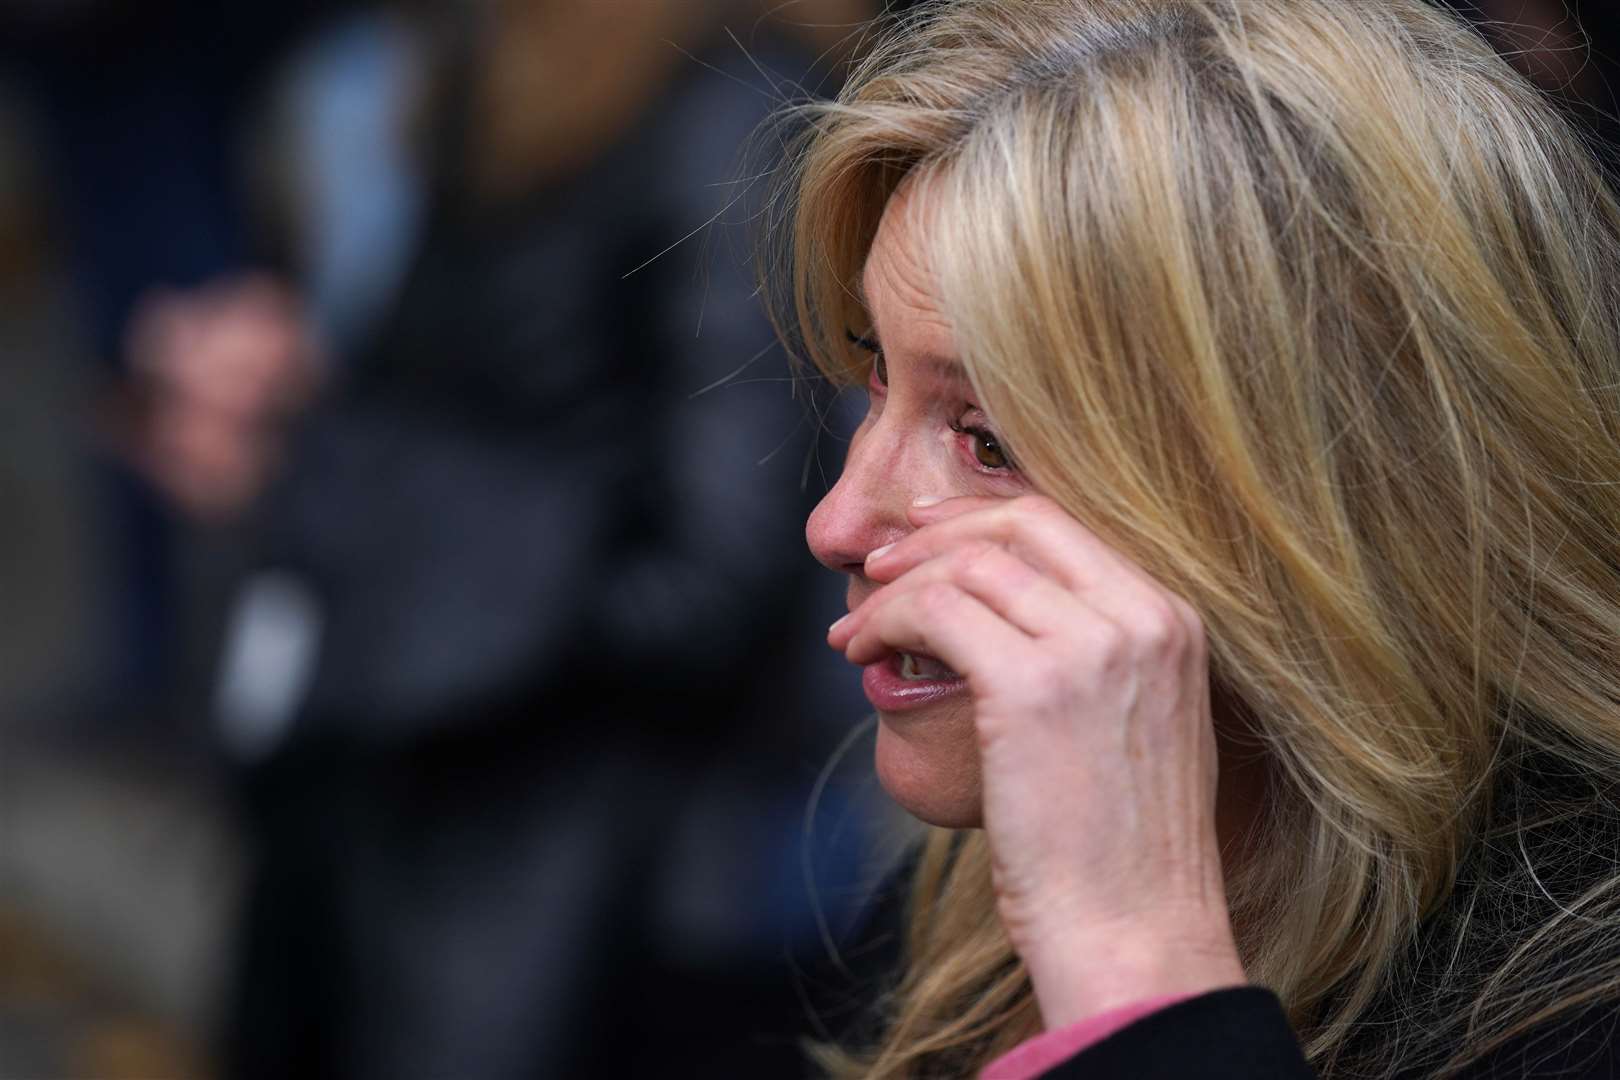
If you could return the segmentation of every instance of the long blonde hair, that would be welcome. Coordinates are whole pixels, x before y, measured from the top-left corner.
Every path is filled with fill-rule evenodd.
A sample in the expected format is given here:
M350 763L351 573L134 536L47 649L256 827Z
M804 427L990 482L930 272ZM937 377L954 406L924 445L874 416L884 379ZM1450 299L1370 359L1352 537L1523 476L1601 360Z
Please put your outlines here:
M1536 92L1460 22L1415 0L960 0L924 7L863 60L837 102L813 108L779 208L783 333L836 379L865 377L844 333L867 324L854 287L888 197L910 176L927 176L930 197L913 201L975 390L1034 483L1194 605L1209 628L1213 673L1273 772L1263 817L1227 878L1247 973L1279 994L1314 1063L1326 1076L1385 1075L1419 1064L1444 1076L1539 1022L1620 993L1620 316L1620 211L1578 138ZM875 1048L826 1056L835 1073L868 1076L964 1075L1039 1028L1027 979L997 922L984 835L938 833L923 854L910 916L907 970L886 1001L887 1033Z

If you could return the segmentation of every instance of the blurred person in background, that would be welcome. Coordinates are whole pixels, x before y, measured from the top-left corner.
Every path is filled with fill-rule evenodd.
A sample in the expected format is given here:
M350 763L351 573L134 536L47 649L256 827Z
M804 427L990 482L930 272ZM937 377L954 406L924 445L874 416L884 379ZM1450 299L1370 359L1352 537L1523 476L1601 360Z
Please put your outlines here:
M144 378L130 371L128 341L137 310L159 289L187 289L231 279L262 263L267 253L251 223L250 192L235 166L256 97L273 65L319 20L347 6L303 0L233 4L227 9L197 0L82 0L76 3L8 0L0 4L0 65L26 99L53 180L89 346L103 366L108 436L125 451L142 447L147 403L124 392ZM167 707L179 663L179 622L173 524L167 504L125 467L109 467L100 479L101 636L92 645L95 688L69 704L84 713L114 702L126 728L136 713L155 715ZM218 451L222 433L193 428L182 435L200 456ZM261 304L267 291L255 284L250 303Z
M407 8L434 54L416 125L426 197L408 272L378 325L335 359L322 397L317 329L296 296L264 279L160 298L137 323L136 350L156 417L144 464L160 488L200 518L250 515L263 555L239 594L223 656L217 709L226 746L240 764L255 859L228 1067L234 1076L778 1076L798 1071L804 1015L787 954L813 944L819 927L797 865L809 783L860 699L806 630L837 607L796 542L823 432L780 355L755 297L746 225L757 189L740 171L742 145L816 55L749 3L696 5L658 0L589 5L512 2ZM859 33L860 4L795 7L813 49ZM848 916L858 864L845 857L830 871L826 920ZM859 825L866 811L833 786L824 804Z
M298 258L269 274L230 164L259 77L292 41L304 9L285 7L286 27L201 5L8 10L45 49L27 60L70 174L67 195L101 354L117 372L108 432L151 490L125 485L147 519L104 530L137 563L128 578L145 598L121 622L130 670L161 685L173 674L163 653L176 589L166 550L172 512L208 530L233 526L261 551L224 644L217 712L227 751L240 766L258 870L247 915L229 1071L245 1075L617 1075L654 1053L663 1072L727 1075L796 1068L802 1014L787 958L853 900L823 886L831 911L813 912L797 864L807 793L839 723L859 710L805 628L832 611L794 543L821 435L752 298L740 145L817 53L858 34L861 3L803 4L791 46L748 5L626 2L603 10L548 3L376 5L383 22L331 31L298 63L326 105L355 98L342 83L361 68L410 115L414 156L379 163L355 117L292 118L309 160L260 162L294 186ZM834 819L862 815L834 785L822 802ZM374 248L409 246L403 284Z
M200 1049L217 1025L223 917L238 880L237 850L194 717L179 700L199 633L194 604L211 546L229 547L229 532L191 527L186 502L151 484L151 446L193 461L232 444L261 387L282 386L253 373L267 358L280 365L290 311L306 306L280 280L253 269L277 264L277 234L257 211L257 184L243 153L258 133L265 91L303 40L355 4L315 2L207 4L186 0L0 0L0 138L9 207L29 228L0 227L8 244L28 240L0 305L6 382L6 512L12 539L0 583L9 618L0 660L0 737L6 770L0 796L0 1075L192 1077L202 1067ZM235 304L254 314L191 398L228 421L202 424L146 370L141 327L172 304L211 312ZM273 402L276 410L295 409L297 394ZM155 432L181 436L157 445Z

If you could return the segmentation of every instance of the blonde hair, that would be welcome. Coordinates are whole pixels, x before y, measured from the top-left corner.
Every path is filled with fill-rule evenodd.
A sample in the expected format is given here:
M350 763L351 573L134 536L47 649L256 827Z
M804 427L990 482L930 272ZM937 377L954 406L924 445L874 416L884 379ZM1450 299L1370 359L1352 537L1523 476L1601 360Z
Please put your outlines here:
M975 392L1034 483L1194 605L1208 626L1214 677L1274 774L1257 834L1227 872L1245 970L1280 995L1314 1065L1327 1076L1384 1075L1419 1064L1443 1076L1538 1023L1620 991L1620 427L1620 211L1580 141L1540 95L1459 21L1414 0L962 0L933 6L896 29L857 67L838 102L813 108L781 202L783 334L834 378L862 380L866 362L843 338L867 324L855 287L884 206L907 177L926 177L928 198L912 200ZM983 833L935 835L914 886L905 975L887 999L887 1032L872 1050L824 1055L836 1074L884 1077L966 1074L1039 1029L1027 979L997 921Z

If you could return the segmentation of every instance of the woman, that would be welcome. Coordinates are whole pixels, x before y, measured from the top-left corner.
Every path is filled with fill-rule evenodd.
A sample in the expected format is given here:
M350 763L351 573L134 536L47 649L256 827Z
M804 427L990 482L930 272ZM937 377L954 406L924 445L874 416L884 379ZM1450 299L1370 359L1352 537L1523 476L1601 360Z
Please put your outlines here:
M876 769L892 796L936 829L918 866L904 974L889 996L880 1040L826 1057L840 1075L1137 1076L1607 1076L1620 1060L1620 1038L1608 1038L1620 978L1620 419L1620 212L1579 142L1532 88L1455 19L1414 0L966 0L934 6L875 50L834 105L818 110L792 179L791 275L783 325L824 371L871 394L843 474L807 527L817 558L849 577L849 613L828 636L857 665L880 718Z

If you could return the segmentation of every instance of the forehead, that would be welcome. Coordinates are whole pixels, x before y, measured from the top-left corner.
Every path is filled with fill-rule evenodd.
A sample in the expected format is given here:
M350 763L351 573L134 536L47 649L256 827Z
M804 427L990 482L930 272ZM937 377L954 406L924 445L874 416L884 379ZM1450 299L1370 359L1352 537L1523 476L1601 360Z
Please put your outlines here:
M956 354L954 329L944 310L933 265L933 251L926 238L932 225L929 184L923 178L904 182L887 204L865 264L861 281L862 299L874 321L886 352L892 357L901 354L924 355L953 360Z

